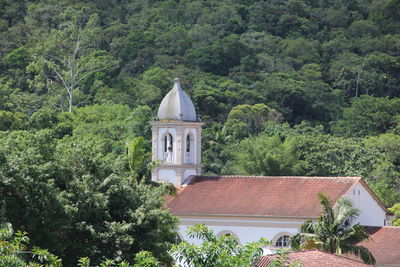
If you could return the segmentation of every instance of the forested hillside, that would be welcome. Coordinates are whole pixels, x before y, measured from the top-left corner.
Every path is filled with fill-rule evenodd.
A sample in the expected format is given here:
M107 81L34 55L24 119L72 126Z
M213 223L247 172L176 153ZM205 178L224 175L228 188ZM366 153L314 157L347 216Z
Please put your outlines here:
M166 1L144 0L0 0L0 219L13 224L14 228L27 231L31 237L31 244L47 248L61 257L66 266L73 266L79 257L89 256L96 262L103 256L130 260L138 250L150 250L159 260L168 261L166 249L174 241L176 220L162 208L163 196L168 188L149 184L150 121L156 114L159 103L172 86L174 77L180 77L183 88L192 99L205 125L203 133L203 173L208 174L296 175L321 176L362 176L388 208L400 201L400 0L394 0L202 0L170 0ZM127 151L127 145L142 157L132 159Z

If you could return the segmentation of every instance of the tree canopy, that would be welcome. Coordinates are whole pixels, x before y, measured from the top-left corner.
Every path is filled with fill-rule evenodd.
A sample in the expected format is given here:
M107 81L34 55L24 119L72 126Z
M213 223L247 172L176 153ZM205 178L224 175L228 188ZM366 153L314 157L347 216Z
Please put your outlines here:
M149 182L151 131L149 121L156 116L159 103L172 86L172 78L180 77L183 88L191 98L203 122L202 154L203 174L224 174L336 176L362 176L387 207L400 203L400 103L400 25L398 0L364 1L331 0L327 1L291 0L260 1L226 0L216 1L194 0L73 1L63 0L1 0L0 8L0 222L11 222L15 228L29 233L32 245L47 248L71 265L81 256L90 257L93 264L99 264L101 255L133 260L133 254L141 250L150 251L160 262L169 262L164 251L174 240L176 220L163 209L163 194L170 189ZM142 242L144 238L155 242Z
M134 137L135 124L129 123L131 117L135 112L124 106L106 106L87 106L73 115L67 112L51 119L47 116L37 116L37 125L39 129L14 131L1 135L0 162L0 175L4 178L0 181L1 207L1 221L11 222L15 228L30 233L32 243L49 249L61 257L65 266L74 266L80 257L91 257L93 264L98 263L104 256L111 259L118 258L132 262L136 253L142 250L151 251L161 261L168 263L172 260L167 252L169 246L175 241L177 219L163 208L164 195L169 192L165 185L154 185L149 183L149 157L145 149L146 143L142 137ZM124 141L133 138L132 144L127 148Z

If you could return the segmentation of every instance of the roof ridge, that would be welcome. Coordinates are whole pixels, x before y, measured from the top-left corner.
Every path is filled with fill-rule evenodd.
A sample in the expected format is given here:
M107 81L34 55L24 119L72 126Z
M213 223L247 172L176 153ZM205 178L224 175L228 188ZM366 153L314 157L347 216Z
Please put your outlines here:
M286 178L305 179L339 179L343 178L350 179L362 179L362 177L358 176L272 176L252 175L197 175L194 177L213 178L265 178L269 179L274 178L283 178L288 179Z

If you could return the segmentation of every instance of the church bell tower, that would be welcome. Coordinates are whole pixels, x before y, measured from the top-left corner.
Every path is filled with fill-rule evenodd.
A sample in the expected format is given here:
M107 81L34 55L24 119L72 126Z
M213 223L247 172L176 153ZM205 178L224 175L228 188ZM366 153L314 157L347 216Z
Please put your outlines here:
M198 120L193 103L186 93L181 89L179 78L175 78L173 88L166 94L159 107L157 120L151 122L152 128L152 160L157 160L161 162L152 172L152 181L165 181L170 182L176 185L182 185L190 175L201 175L201 132L203 123Z

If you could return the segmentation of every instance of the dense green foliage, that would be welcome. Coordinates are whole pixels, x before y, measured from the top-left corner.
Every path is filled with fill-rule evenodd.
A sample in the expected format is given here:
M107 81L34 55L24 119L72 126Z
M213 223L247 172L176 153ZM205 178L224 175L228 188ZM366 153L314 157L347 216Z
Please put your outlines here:
M25 234L27 233L19 232L14 233L11 224L7 223L0 226L0 265L10 267L28 267L26 266L39 267L47 266L52 267L61 267L61 260L57 257L46 250L36 247L31 250L33 251L28 251L27 248L29 244L29 237Z
M400 201L400 135L393 133L388 133L363 138L359 137L345 137L325 133L322 126L312 127L307 123L303 123L291 128L289 125L269 122L262 134L236 142L226 137L218 137L220 141L212 141L218 144L211 143L209 148L223 156L217 161L211 165L211 169L229 174L272 175L338 176L360 176L366 179L373 190L382 200L385 205L391 206ZM217 157L214 153L213 157Z
M353 254L360 257L366 264L375 264L375 259L369 250L362 246L358 246L357 243L362 241L368 239L368 235L362 227L358 224L352 224L360 213L358 209L354 208L352 204L349 200L343 198L338 200L334 206L332 202L328 197L319 192L318 196L322 207L322 211L316 224L311 219L304 222L300 228L300 232L292 237L292 246L296 249L317 249L335 254Z
M393 225L394 226L400 226L400 203L397 203L397 204L393 206L390 210L391 211L397 216L397 219L394 220Z
M174 258L177 260L178 266L184 266L189 265L195 267L218 267L235 266L239 267L256 266L260 258L263 254L263 247L271 243L264 239L261 239L256 242L250 242L244 245L240 245L236 237L232 236L216 236L211 229L208 228L204 225L201 224L188 227L188 237L203 240L202 244L198 246L187 241L185 241L173 246L171 252Z
M86 257L80 259L78 265L76 266L81 267L92 267L90 266L97 267L159 267L161 266L157 259L153 256L151 252L145 251L141 251L136 254L134 261L134 264L130 264L129 262L125 261L121 261L121 259L112 259L114 260L106 259L102 260L99 265L93 266L90 259Z
M168 261L165 250L173 239L174 219L162 209L162 194L166 188L149 184L150 126L148 122L155 115L159 103L172 86L172 78L178 76L205 124L203 135L203 171L207 174L299 175L361 175L388 207L400 202L400 16L400 2L396 0L325 0L220 0L166 0L97 1L37 0L0 0L0 178L0 219L32 235L31 243L46 248L60 256L65 264L74 264L80 256L89 256L94 264L98 264L100 255L110 258L121 257L132 262L135 253L141 250L151 251L160 261Z
M46 250L35 247L30 251L27 250L30 239L25 232L18 232L14 233L12 226L8 223L0 225L0 265L10 267L59 267L63 266L61 260L56 256ZM96 267L158 267L160 265L156 258L149 251L141 251L136 254L133 265L120 259L111 260L107 259L102 260ZM76 266L83 267L88 267L93 266L89 258L83 257L78 261Z
M15 228L31 233L31 240L33 244L48 248L55 254L60 256L65 266L74 266L79 258L89 256L95 265L104 257L111 259L118 258L132 262L136 252L143 250L152 251L156 257L166 263L171 260L167 252L170 244L174 242L175 236L176 219L163 208L164 195L169 188L163 185L153 185L148 183L147 163L140 154L148 146L142 137L135 137L137 117L131 118L140 110L145 117L147 107L139 107L133 111L125 106L96 105L79 109L74 114L61 113L56 116L41 110L30 116L39 129L21 130L2 133L0 137L0 171L1 219L12 223ZM125 150L131 151L131 145L127 150L125 142L133 138L136 151L134 157Z

